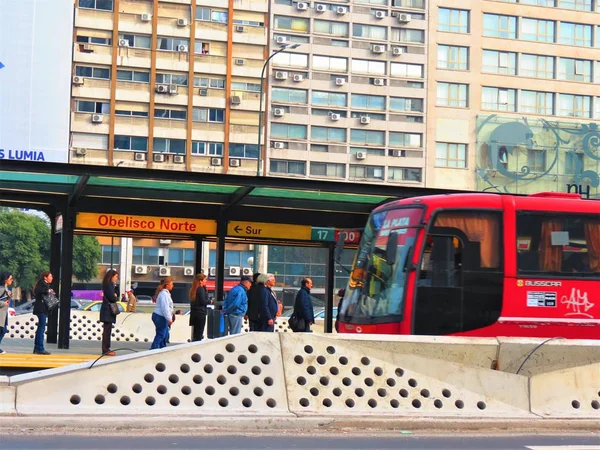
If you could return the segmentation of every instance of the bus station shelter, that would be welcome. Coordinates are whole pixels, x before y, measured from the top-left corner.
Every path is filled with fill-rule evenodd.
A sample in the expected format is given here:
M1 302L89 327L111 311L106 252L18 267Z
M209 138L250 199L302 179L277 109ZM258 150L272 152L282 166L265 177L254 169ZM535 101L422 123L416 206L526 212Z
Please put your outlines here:
M50 271L56 275L55 288L60 297L59 322L57 312L49 318L48 342L58 343L59 348L69 348L70 302L72 279L73 234L77 233L104 234L137 237L149 236L164 239L196 240L195 273L201 273L201 240L212 239L217 240L216 277L216 299L223 297L225 242L233 240L262 243L273 241L328 246L325 332L331 332L334 282L334 251L336 239L340 232L364 228L369 213L380 204L400 198L443 193L447 191L412 187L334 182L305 179L199 173L135 168L5 160L0 160L0 205L41 210L47 214L51 222L51 244Z

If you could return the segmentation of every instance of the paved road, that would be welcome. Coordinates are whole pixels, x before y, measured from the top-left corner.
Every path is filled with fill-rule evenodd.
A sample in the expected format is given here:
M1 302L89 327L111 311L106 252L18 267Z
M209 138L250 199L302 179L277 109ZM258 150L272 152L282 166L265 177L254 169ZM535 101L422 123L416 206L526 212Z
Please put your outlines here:
M311 437L292 435L273 437L255 436L236 436L226 435L213 437L207 436L167 436L145 437L117 436L113 437L52 435L48 436L0 436L0 450L41 449L47 450L60 449L69 449L87 450L95 449L126 450L161 450L166 449L189 450L251 450L255 449L284 450L366 449L387 450L572 450L600 450L600 435L574 436L515 436L471 437L463 436L433 437L401 435L383 438L358 436L330 437L322 435Z

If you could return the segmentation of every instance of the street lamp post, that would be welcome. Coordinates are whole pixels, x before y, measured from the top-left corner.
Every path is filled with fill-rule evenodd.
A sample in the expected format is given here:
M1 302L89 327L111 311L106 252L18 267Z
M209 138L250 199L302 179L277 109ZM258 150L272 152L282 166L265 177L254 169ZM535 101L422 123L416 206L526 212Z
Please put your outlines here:
M274 52L268 57L263 66L261 74L260 90L259 113L258 138L258 148L257 167L257 171L256 175L260 177L261 167L261 148L263 112L263 91L265 72L268 65L270 61L274 56L287 49L295 49L301 46L299 44L295 44L291 46L288 44L282 44L278 50Z

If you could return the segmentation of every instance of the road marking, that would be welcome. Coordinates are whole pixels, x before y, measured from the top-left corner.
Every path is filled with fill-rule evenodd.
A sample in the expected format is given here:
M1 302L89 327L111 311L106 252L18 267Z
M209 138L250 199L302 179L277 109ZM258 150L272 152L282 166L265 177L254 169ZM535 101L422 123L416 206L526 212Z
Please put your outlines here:
M530 450L600 450L600 445L594 445L572 446L566 445L568 446L527 446L526 448Z

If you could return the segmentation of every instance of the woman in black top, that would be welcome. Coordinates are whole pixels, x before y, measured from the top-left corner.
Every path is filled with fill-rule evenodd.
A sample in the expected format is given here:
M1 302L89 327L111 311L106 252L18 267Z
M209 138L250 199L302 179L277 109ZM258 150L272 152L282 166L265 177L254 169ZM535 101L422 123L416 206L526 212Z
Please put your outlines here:
M33 354L48 355L51 354L44 349L44 340L48 314L48 310L43 299L44 296L54 292L50 285L53 280L53 276L50 272L46 271L41 274L40 280L37 283L34 289L34 293L35 301L32 313L38 317L37 329L35 334Z
M203 274L198 274L195 278L189 293L190 301L190 316L189 323L192 328L192 341L200 341L203 339L207 313L207 305L209 304L208 295L205 287L206 283L206 276Z
M119 300L118 277L118 271L111 269L106 272L102 282L103 300L100 310L100 320L103 324L102 349L102 353L108 356L114 356L117 354L110 349L112 328L114 323L116 323L116 315L112 313L109 303L115 303Z

